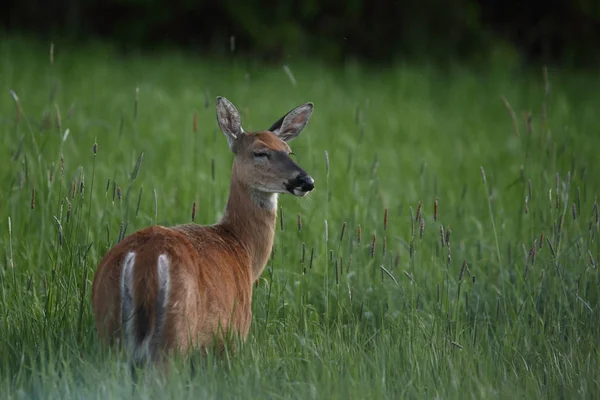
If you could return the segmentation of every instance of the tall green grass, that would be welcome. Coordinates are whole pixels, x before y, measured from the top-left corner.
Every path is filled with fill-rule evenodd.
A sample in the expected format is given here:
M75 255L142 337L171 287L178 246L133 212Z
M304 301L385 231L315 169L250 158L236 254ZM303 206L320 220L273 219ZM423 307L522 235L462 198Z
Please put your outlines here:
M64 48L57 44L50 59L49 46L13 38L0 43L0 160L0 247L0 391L8 398L172 398L524 398L593 398L599 389L599 229L597 196L599 191L598 77L584 72L509 68L471 69L455 65L443 69L414 64L381 69L351 65L335 69L293 59L286 69L239 60L209 60L175 53L124 57L104 47ZM108 249L126 235L154 223L170 225L192 221L206 225L220 219L227 197L232 157L215 121L214 97L224 95L239 107L246 130L264 129L298 103L313 101L316 109L304 133L291 143L300 165L314 177L317 187L307 200L282 195L274 252L253 296L253 325L247 342L236 355L220 360L204 360L194 374L184 360L174 360L169 383L150 373L135 386L123 358L98 349L90 303L91 282L98 262Z

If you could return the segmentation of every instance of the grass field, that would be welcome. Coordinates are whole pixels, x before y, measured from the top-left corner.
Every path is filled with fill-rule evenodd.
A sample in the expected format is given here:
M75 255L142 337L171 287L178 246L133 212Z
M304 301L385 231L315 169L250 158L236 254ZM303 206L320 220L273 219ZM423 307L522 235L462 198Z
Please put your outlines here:
M337 69L291 60L288 73L280 66L264 66L239 59L215 60L172 54L122 57L103 47L68 49L56 44L51 61L48 46L14 38L0 43L0 249L0 390L4 398L110 399L117 398L268 398L370 399L383 398L595 398L600 392L599 258L600 246L597 196L600 190L598 75L553 69L520 69L516 65L476 70L458 66L435 68L408 64L382 70L352 65ZM91 308L91 283L98 261L119 238L154 223L166 225L190 222L195 201L195 223L209 224L219 220L227 198L232 156L215 120L214 98L223 95L239 106L246 130L264 129L298 103L313 101L316 109L308 126L292 144L297 160L316 180L316 190L306 200L282 195L273 257L253 293L253 325L247 343L233 356L221 361L208 360L200 372L192 375L186 363L174 359L169 384L149 373L143 384L133 385L122 357L98 351Z

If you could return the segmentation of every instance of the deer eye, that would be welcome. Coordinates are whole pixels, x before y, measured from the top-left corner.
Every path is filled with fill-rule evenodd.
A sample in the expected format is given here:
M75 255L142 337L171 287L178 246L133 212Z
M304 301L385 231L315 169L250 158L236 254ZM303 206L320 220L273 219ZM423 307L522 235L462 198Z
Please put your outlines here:
M268 152L254 152L253 154L255 158L264 158L268 159L270 157Z

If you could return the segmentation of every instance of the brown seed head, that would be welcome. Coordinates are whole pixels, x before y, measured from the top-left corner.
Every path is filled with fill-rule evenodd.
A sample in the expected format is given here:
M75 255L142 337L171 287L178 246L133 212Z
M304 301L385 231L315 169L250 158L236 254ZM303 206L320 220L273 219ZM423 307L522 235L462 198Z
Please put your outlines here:
M375 254L376 242L376 233L373 234L371 250L370 254L371 258L373 258Z
M197 207L195 200L193 203L192 212L192 222L195 222L195 219Z
M35 208L35 187L32 187L31 198L31 205L30 203L31 209L33 209Z
M384 210L384 231L387 230L388 216L388 210L386 207Z
M302 220L301 215L302 214L298 213L297 218L297 222L298 232L301 232L302 228Z
M438 215L438 199L437 196L434 202L434 214L433 219L434 217L434 222L437 221Z

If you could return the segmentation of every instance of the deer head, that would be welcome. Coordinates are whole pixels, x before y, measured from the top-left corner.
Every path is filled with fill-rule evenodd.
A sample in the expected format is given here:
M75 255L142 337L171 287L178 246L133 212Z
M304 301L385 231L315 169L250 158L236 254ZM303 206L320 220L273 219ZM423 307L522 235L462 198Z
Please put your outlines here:
M293 153L287 143L297 137L306 125L313 111L313 103L307 103L299 106L290 111L276 122L267 130L249 133L245 132L241 125L241 117L235 106L224 97L217 97L216 104L217 118L220 128L227 138L230 149L235 155L232 171L232 178L254 191L266 194L290 193L299 196L304 196L314 188L314 180L289 156Z

